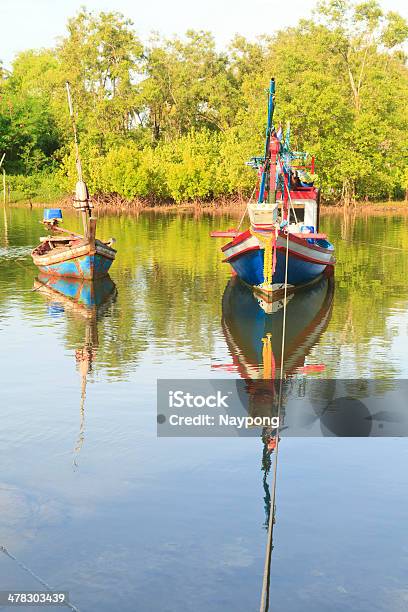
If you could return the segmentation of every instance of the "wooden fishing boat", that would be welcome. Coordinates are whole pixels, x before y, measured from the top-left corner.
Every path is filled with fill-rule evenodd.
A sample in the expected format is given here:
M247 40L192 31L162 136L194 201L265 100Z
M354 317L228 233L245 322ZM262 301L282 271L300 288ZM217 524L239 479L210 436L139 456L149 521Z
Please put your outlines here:
M111 247L109 242L103 242L95 238L96 220L91 217L89 219L89 228L85 236L68 232L62 228L59 228L55 221L49 218L50 213L55 215L61 212L57 209L46 209L45 213L47 217L43 222L52 229L52 234L40 239L40 244L32 252L33 262L43 273L58 276L88 280L101 278L107 274L115 258L116 250Z
M235 275L251 286L265 299L271 299L272 293L286 283L295 287L310 282L335 264L334 248L325 234L319 233L320 201L320 191L314 185L315 160L306 153L293 151L290 145L290 125L284 138L281 126L277 130L273 124L273 116L275 105L275 79L270 81L265 150L263 157L252 158L249 164L258 170L257 200L248 202L247 210L251 226L243 231L236 229L211 233L212 237L229 237L233 239L222 247L225 262L230 264Z
M73 204L74 208L81 213L84 231L83 236L59 227L59 223L62 218L62 213L60 209L45 209L43 222L50 232L47 236L40 238L40 244L32 252L33 263L44 273L57 276L90 280L101 278L107 274L115 258L116 250L112 248L113 238L108 242L104 242L96 238L96 227L97 219L92 216L93 205L89 196L88 188L82 177L82 168L78 144L76 126L69 86L67 82L67 90L69 109L72 121L76 153L76 164L78 176Z

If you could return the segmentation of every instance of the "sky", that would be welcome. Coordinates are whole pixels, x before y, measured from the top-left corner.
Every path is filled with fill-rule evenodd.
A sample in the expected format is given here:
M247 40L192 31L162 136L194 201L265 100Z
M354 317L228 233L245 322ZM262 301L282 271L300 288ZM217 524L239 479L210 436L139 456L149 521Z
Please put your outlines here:
M270 34L283 27L296 24L299 18L309 16L317 0L238 0L154 0L149 2L138 0L0 0L0 58L7 68L16 54L24 49L54 46L57 38L64 35L66 20L84 6L93 11L120 11L134 22L135 29L143 41L147 39L153 30L165 35L182 34L188 29L203 29L212 31L219 46L224 46L237 33L253 38L262 33ZM408 0L380 0L383 10L395 10L408 19Z

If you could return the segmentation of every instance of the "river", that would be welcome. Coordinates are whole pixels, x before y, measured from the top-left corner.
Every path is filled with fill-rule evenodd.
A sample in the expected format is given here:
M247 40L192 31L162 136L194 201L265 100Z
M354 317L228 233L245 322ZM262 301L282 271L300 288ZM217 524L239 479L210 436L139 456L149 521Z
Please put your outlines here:
M242 322L222 311L236 292L219 248L223 241L209 238L211 229L223 229L235 223L226 216L154 214L100 216L98 236L115 237L118 254L110 272L115 290L96 317L88 318L34 287L37 272L29 255L42 233L40 209L6 208L0 213L0 330L1 346L0 543L12 556L0 552L0 590L40 588L38 581L25 567L54 588L69 592L71 602L82 612L153 612L246 612L259 609L266 538L261 438L158 438L156 432L156 379L161 378L236 378L265 372L264 354L250 346ZM290 612L397 611L408 608L407 468L408 444L405 438L281 438L270 592L271 610ZM293 334L287 357L289 373L319 371L321 376L336 379L396 380L408 377L408 216L345 217L331 214L322 218L322 226L336 246L337 263L334 282L306 327ZM64 212L66 228L80 228L74 213Z

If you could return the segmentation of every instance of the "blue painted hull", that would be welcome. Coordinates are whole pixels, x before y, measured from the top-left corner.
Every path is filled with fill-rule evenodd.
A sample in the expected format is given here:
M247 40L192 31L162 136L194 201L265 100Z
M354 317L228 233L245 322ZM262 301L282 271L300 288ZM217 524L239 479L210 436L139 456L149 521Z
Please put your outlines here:
M264 276L263 272L264 262L264 249L259 249L246 252L231 260L230 263L239 278L248 284L254 286L259 285L264 282ZM304 260L289 254L288 269L288 284L297 285L309 282L321 274L327 266L326 264L318 264ZM276 266L272 281L274 283L284 283L285 279L285 266L286 254L278 250L277 255Z
M97 253L93 255L86 255L49 265L38 265L39 270L43 273L50 275L88 280L98 279L106 276L113 262L113 260Z

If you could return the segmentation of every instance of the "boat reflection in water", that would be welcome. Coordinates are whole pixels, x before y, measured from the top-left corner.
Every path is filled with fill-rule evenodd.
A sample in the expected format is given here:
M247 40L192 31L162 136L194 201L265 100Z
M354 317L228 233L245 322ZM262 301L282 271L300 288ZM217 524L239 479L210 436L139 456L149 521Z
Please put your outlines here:
M258 299L250 288L235 277L230 280L224 292L222 306L222 326L232 360L228 368L239 373L240 377L246 381L243 387L244 402L251 417L280 416L280 430L285 428L285 417L284 404L293 384L299 384L299 380L294 379L295 374L324 371L324 364L305 365L306 358L327 327L331 316L334 292L334 278L332 274L325 274L312 285L287 296L285 345L282 372L284 380L280 381L282 361L282 338L284 311L282 298L267 304ZM267 479L271 466L271 456L277 445L276 429L265 427L262 431L263 453L262 459L263 483L265 498L266 526L269 522L270 504L270 494Z
M266 427L262 428L262 482L264 491L265 527L268 531L261 609L269 610L269 595L271 560L273 545L273 529L276 513L276 479L277 455L273 463L273 453L277 451L279 443L279 432L285 429L285 401L294 383L299 384L296 375L325 370L323 364L305 365L305 360L327 327L331 316L334 292L334 278L332 273L326 273L313 284L287 296L284 351L282 356L282 337L284 322L284 302L280 298L268 304L256 297L251 289L235 277L230 280L224 292L222 306L222 326L232 360L227 369L238 372L245 382L242 386L242 402L247 406L248 414L253 417L279 416L279 428ZM267 478L272 470L271 489Z
M237 370L242 378L251 379L273 379L280 374L283 321L283 298L268 304L257 298L250 288L234 277L229 282L224 292L222 306L222 324L224 333L233 362L232 367ZM305 366L305 359L328 325L331 315L334 292L334 278L332 274L325 274L314 284L287 296L285 347L283 359L283 375L287 376L298 372Z
M285 427L285 401L295 386L301 385L305 374L322 372L325 368L324 364L305 364L306 359L327 327L331 316L334 292L334 274L324 274L312 285L287 296L284 352L282 357L282 338L284 319L284 307L282 298L267 304L257 298L249 287L245 285L236 277L230 280L224 292L222 306L222 327L233 363L223 367L233 371L237 371L245 383L240 385L240 398L252 418L277 416L279 411L280 431ZM265 439L264 443L273 448L272 442Z
M87 377L92 370L98 347L98 321L105 315L111 304L116 298L117 292L116 286L109 276L93 281L88 281L81 279L70 279L40 274L34 282L34 290L44 295L48 302L48 311L51 316L65 312L74 317L80 328L80 335L83 339L81 345L75 351L75 359L81 379L80 424L78 439L74 451L74 465L77 465L76 459L82 447L84 439L85 415L85 404Z

